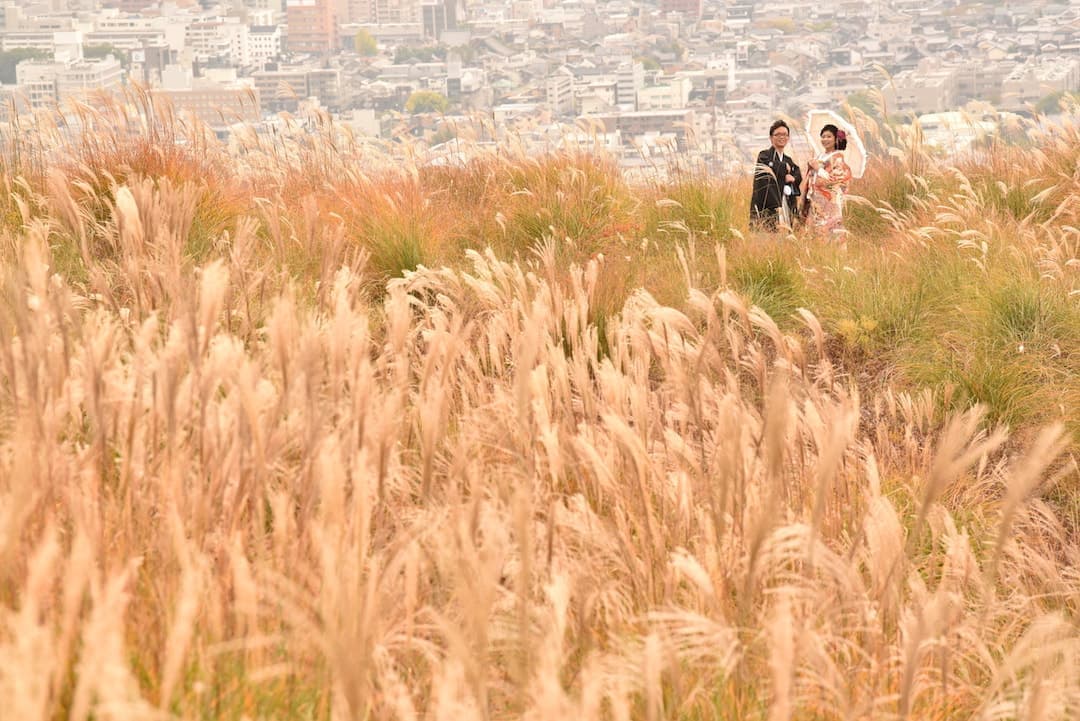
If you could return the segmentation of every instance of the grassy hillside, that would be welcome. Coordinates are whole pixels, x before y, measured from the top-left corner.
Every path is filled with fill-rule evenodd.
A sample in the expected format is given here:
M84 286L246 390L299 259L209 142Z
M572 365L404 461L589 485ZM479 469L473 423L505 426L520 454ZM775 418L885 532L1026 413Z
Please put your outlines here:
M932 158L914 135L861 120L876 158L850 209L848 242L754 235L746 229L749 181L684 172L668 183L630 184L603 157L570 152L531 159L508 146L459 166L401 162L332 126L245 141L233 155L138 97L135 108L79 109L85 135L43 121L4 136L0 325L0 695L13 719L190 719L1076 719L1080 709L1080 211L1080 126L1028 132L1024 144L996 143L956 166Z

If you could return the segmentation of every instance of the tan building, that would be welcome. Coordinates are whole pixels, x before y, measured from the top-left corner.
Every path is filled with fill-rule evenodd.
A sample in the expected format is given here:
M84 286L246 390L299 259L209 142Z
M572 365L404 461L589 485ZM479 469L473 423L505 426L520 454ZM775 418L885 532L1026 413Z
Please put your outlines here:
M1005 109L1023 109L1038 102L1049 95L1062 92L1075 92L1080 90L1080 58L1052 57L1028 61L1013 68L1003 81L1001 101Z
M956 72L952 69L940 68L929 70L916 69L901 72L882 88L882 92L888 112L913 112L917 114L940 112L953 109L956 105L956 91L957 83Z
M686 77L668 77L656 85L644 87L638 91L638 109L642 111L663 110L672 110L686 108L688 104L692 84L690 79Z
M957 101L961 103L971 100L977 100L997 104L1001 101L1003 83L1015 67L1015 63L1009 62L991 62L982 59L969 61L955 66L956 78Z
M275 70L258 71L252 74L261 108L267 112L274 113L285 111L294 112L298 109L300 102L309 98L315 98L321 105L331 108L336 107L340 100L341 88L340 70L332 68L286 67Z
M867 86L862 66L849 66L830 67L824 74L825 84L825 91L831 100L837 103L843 103L851 94L864 90Z
M336 26L335 0L288 0L286 7L287 31L286 50L295 53L326 54L338 50L338 38Z
M626 143L639 136L669 134L675 137L681 150L688 149L689 133L694 125L694 111L690 109L675 109L673 110L656 110L623 112L582 116L582 119L602 123L605 132L610 133L618 131Z
M228 86L196 78L191 87L182 89L156 89L150 92L156 97L166 98L171 102L177 113L191 115L211 128L222 128L237 123L255 123L261 118L260 105L257 92L254 88L236 85Z
M102 0L101 5L104 8L112 8L117 9L125 13L139 13L144 9L149 7L155 4L155 0ZM187 3L189 5L195 3Z
M422 22L421 0L338 0L338 2L347 8L349 22L374 25L418 24Z

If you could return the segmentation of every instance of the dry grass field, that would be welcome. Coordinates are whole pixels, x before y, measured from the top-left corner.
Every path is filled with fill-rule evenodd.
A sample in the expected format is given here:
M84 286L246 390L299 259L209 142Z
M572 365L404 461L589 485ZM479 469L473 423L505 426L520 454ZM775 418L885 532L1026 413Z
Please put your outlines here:
M877 158L850 208L848 243L754 236L746 230L748 178L711 178L687 170L670 181L630 185L606 159L579 152L530 159L509 147L459 166L400 163L326 122L308 131L247 139L233 155L140 96L129 106L72 109L87 134L45 120L4 134L0 220L0 719L188 719L467 720L1048 720L1080 719L1080 124L1017 130L1018 143L996 142L956 165L935 158L913 133L861 120Z

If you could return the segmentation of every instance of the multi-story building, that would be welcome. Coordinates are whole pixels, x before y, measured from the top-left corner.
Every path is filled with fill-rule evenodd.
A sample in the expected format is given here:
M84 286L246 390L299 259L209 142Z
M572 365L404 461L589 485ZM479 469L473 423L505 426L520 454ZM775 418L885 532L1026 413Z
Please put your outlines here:
M663 81L655 85L645 87L638 91L638 109L642 111L663 110L672 110L686 108L689 101L692 84L690 78L683 76L664 78Z
M156 4L156 0L101 0L101 8L117 9L125 13L138 13L147 8Z
M0 36L0 50L6 52L16 49L30 49L45 52L52 53L54 49L54 33L50 31L38 31L7 32Z
M1017 65L1012 62L993 62L979 59L967 61L954 66L956 87L956 102L961 103L971 100L979 100L995 104L1001 102L1003 82Z
M164 43L145 43L140 47L131 51L131 61L130 72L132 77L141 79L143 83L149 86L156 86L161 84L162 75L166 68L177 63L179 53Z
M33 109L25 92L16 86L6 85L0 87L0 122L9 122L14 117L30 113Z
M1003 82L1001 100L1004 107L1008 109L1023 109L1054 93L1080 91L1080 59L1071 57L1053 57L1036 60L1030 60L1014 68Z
M441 38L444 32L456 29L459 12L457 0L421 0L420 5L421 20L425 37L437 40Z
M338 49L338 38L336 26L336 14L334 0L288 0L286 7L287 28L286 49L294 53L327 54Z
M248 63L257 65L267 61L276 59L280 54L282 49L282 35L280 26L274 25L257 25L249 27L247 35L247 48L246 52Z
M694 18L701 18L703 9L703 0L660 0L660 10L667 12L679 12Z
M92 30L86 33L84 42L88 45L109 45L127 51L132 51L147 45L168 44L171 49L180 52L185 46L190 18L180 17L147 16L122 14L115 9L102 11L95 16Z
M307 68L300 67L258 71L253 73L252 78L263 110L270 113L284 112L295 112L299 106L299 102L308 96Z
M221 18L195 21L188 25L186 35L186 45L196 56L202 60L232 58L233 43L230 34L226 29L226 24ZM234 17L232 25L240 26Z
M831 100L837 103L842 103L852 94L866 89L867 84L863 67L852 65L831 67L824 75L825 83L825 91Z
M919 114L941 112L955 107L956 91L956 72L949 68L924 69L918 68L914 70L905 70L898 74L882 88L887 112L912 112Z
M644 87L644 68L642 63L638 61L631 61L620 65L616 71L616 104L621 108L627 110L633 110L637 108L637 92Z
M334 108L338 105L341 95L341 80L340 71L333 68L287 67L273 70L256 71L252 76L261 107L264 111L272 113L285 111L294 113L298 108L301 101L313 97L323 106Z
M629 142L638 137L662 134L670 134L674 136L680 150L686 150L689 144L689 135L694 126L694 111L690 109L678 109L674 110L659 110L620 112L587 116L587 119L601 123L605 132L611 133L619 131L625 142Z
M552 113L557 116L572 115L575 109L574 94L574 79L571 73L557 72L545 78L545 98L548 106Z
M246 4L251 9L259 12L281 13L285 11L285 0L247 0ZM263 24L263 20L255 20L258 24Z
M16 72L16 78L17 94L24 99L32 109L49 108L54 106L57 101L56 84L56 69L52 63L40 63L25 61L17 65Z
M255 123L261 118L260 105L257 92L252 86L234 83L228 85L217 83L201 78L193 78L187 87L160 88L152 91L154 98L167 98L178 113L190 115L211 128L224 128L237 123Z
M335 68L314 68L308 71L307 80L308 96L314 98L323 106L332 110L337 109L339 105L342 92L341 71Z
M423 24L423 16L421 8L421 0L338 0L347 7L349 22L374 25ZM427 0L433 3L438 0Z
M125 73L119 60L111 55L103 59L85 60L68 63L59 68L56 77L57 100L62 100L73 97L79 97L92 92L112 93L121 90Z
M898 13L891 13L886 16L877 18L868 24L866 35L870 38L889 43L910 38L912 34L912 21L908 16Z
M110 93L120 91L123 81L123 70L119 61L111 55L103 59L45 63L30 61L20 62L16 68L16 80L33 108L46 108L70 98L82 98L94 93Z
M108 45L122 51L132 51L147 45L156 45L167 44L167 37L164 29L148 29L146 30L96 30L86 34L85 39L85 45Z

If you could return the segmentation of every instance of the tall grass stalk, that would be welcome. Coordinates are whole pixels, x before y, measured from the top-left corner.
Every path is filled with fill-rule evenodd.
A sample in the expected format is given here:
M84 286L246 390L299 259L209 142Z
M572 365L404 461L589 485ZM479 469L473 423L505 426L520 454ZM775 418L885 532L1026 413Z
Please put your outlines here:
M992 165L946 165L913 139L884 129L906 183L877 174L863 180L865 226L840 247L806 235L770 240L748 230L731 186L638 188L586 154L480 156L461 167L355 165L372 148L323 118L308 132L246 138L241 163L226 165L204 135L161 148L182 126L136 127L146 113L87 106L80 122L98 136L41 131L41 154L71 161L43 174L20 146L5 157L12 207L0 247L0 693L12 718L607 719L1072 719L1080 715L1080 538L1075 515L1078 328L1076 132L1070 124L1043 137L1029 191L1039 213L980 203L1013 151L998 148Z

